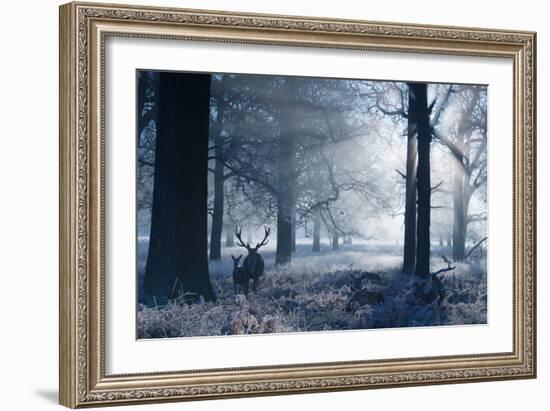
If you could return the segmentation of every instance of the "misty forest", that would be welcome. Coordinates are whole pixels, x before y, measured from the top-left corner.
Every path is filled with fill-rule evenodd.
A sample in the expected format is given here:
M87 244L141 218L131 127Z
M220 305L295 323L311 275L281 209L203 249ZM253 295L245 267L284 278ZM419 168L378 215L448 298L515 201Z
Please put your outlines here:
M487 323L487 86L466 84L442 84L262 75L137 71L137 257L138 283L137 338L185 337L447 325Z

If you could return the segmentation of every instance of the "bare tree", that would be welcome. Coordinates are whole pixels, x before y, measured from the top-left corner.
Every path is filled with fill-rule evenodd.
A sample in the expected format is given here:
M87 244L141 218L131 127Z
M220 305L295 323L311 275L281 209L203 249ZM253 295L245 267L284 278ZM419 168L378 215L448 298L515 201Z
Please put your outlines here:
M487 143L487 132L486 91L483 86L467 86L446 86L445 95L440 109L442 122L438 122L440 116L432 123L432 133L448 150L454 166L452 191L453 203L453 259L457 261L464 260L468 225L473 222L486 220L486 213L469 214L469 208L472 197L476 191L486 183L487 177L487 157L486 153Z

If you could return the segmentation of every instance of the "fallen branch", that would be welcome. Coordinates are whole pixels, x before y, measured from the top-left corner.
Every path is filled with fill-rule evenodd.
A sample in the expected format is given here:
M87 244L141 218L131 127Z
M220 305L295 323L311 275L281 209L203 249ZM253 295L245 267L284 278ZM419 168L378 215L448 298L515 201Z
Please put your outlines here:
M452 266L450 265L446 268L441 269L436 272L432 273L432 276L436 276L442 273L451 271L455 269L456 267L457 266Z
M438 270L438 271L431 274L432 276L436 276L442 273L448 272L453 270L456 268L456 264L455 266L450 265L452 264L450 260L444 255L442 255L442 259L447 263L448 266L449 267Z

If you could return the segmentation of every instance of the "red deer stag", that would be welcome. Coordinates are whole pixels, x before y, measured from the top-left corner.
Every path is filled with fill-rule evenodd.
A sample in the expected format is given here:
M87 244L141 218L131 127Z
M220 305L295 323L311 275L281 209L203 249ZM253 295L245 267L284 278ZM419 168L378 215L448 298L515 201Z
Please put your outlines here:
M245 244L241 237L242 229L235 228L235 235L237 239L237 245L246 248L248 252L248 254L243 263L243 267L246 272L248 278L247 283L251 278L253 281L253 285L252 289L255 293L259 278L264 272L265 265L262 257L258 252L259 248L267 244L271 229L268 227L264 227L264 237L261 242L257 243L255 247L251 247L248 242ZM245 289L249 289L247 285Z

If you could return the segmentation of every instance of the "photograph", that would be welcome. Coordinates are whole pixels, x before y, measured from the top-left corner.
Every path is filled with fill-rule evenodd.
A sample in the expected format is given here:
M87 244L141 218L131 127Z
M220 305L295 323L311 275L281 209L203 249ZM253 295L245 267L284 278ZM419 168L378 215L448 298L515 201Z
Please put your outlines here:
M358 79L257 74L192 72L136 69L136 205L137 339L365 330L385 328L487 325L487 247L489 240L487 226L487 85L414 82L398 79Z

